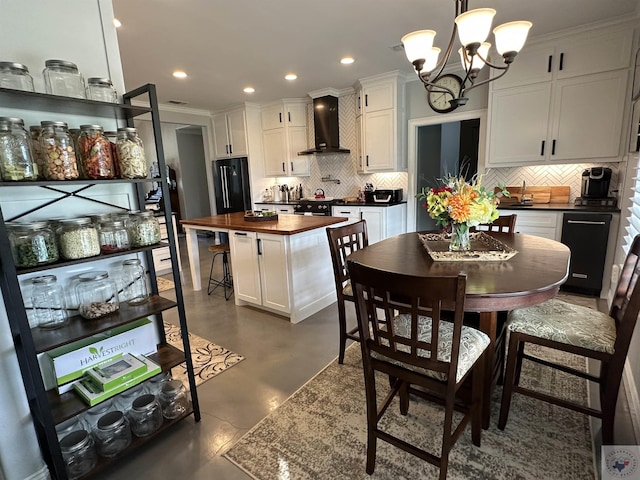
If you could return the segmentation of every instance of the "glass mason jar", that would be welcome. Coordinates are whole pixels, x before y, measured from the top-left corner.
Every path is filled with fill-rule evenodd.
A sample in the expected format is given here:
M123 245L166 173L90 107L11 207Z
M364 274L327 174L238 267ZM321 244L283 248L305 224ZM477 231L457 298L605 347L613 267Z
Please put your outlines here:
M71 62L62 60L51 59L45 61L45 68L43 72L46 93L84 99L86 97L84 79L78 70L77 65Z
M40 221L27 224L12 225L11 231L9 237L11 249L16 267L27 268L51 263L57 261L59 256L55 235L46 221Z
M94 442L90 434L85 430L77 430L64 437L60 442L60 447L63 459L65 463L66 471L69 479L72 480L82 477L91 471L97 463L97 454Z
M122 178L147 178L147 165L145 156L143 143L138 135L136 128L128 127L118 128L117 135L117 158L120 170L120 174Z
M40 139L40 143L44 160L44 178L47 180L71 180L79 178L75 147L68 130L67 123L54 121L41 121L42 132Z
M57 436L59 442L65 437L71 433L78 430L85 430L86 426L81 416L79 415L71 418L62 422L55 427Z
M189 401L186 388L180 380L171 380L163 383L159 397L159 401L162 408L163 417L167 419L174 419L184 414L189 409Z
M151 394L145 394L140 396L133 401L131 409L129 413L130 423L133 434L139 437L144 437L151 434L160 428L163 422L163 417L161 408L155 396Z
M60 254L63 259L70 260L92 257L100 254L100 244L97 230L89 218L83 217L79 218L61 220L57 233Z
M107 220L100 224L99 231L100 248L102 253L105 254L128 250L130 247L128 232L122 221L112 220Z
M121 282L122 300L127 302L130 305L138 305L144 303L149 299L146 272L139 259L128 259L123 262L121 274Z
M106 78L90 77L87 81L87 98L91 100L114 103L118 103L117 97L117 93L110 79Z
M76 287L76 293L78 300L78 309L81 316L86 319L95 319L113 313L119 309L119 299L116 285L114 281L109 278L108 272L104 271L99 271L95 272L88 272L80 275Z
M161 239L160 234L160 225L153 211L143 211L131 214L129 230L129 235L132 247L142 247L159 243Z
M110 142L111 150L111 156L113 161L114 171L114 178L121 178L120 166L117 155L117 132L113 131L105 131L104 134Z
M43 155L42 148L40 143L40 139L42 131L42 127L38 125L33 125L29 127L29 131L31 140L31 149L33 156L33 161L37 168L37 179L45 179L44 175L46 162Z
M37 172L37 167L34 163L31 145L30 135L24 127L24 123L22 119L9 117L0 117L0 171L3 181L15 181L36 180L38 175Z
M97 424L100 418L106 414L111 411L115 411L116 407L112 399L109 399L90 408L85 414L84 421L90 433L92 433L97 428Z
M0 64L0 87L5 88L21 90L26 91L35 92L32 76L29 73L27 66L18 63L2 61Z
M113 219L111 213L95 213L97 214L92 214L88 215L88 217L99 232L101 224L111 221Z
M128 421L122 411L111 411L102 416L98 421L96 428L93 432L96 442L98 454L107 458L115 457L129 446L132 440L132 436Z
M33 286L31 295L33 312L33 316L39 327L51 329L62 327L68 323L68 319L65 300L65 294L62 286L57 283L57 277L54 275L45 275L36 277L31 280Z
M115 399L115 404L117 408L124 412L128 415L131 409L132 404L134 400L145 393L143 388L143 384L139 384L122 393Z
M110 179L114 177L113 168L113 160L111 154L111 145L108 139L104 135L103 127L96 125L81 125L79 137L77 141L77 154L84 177L91 179Z
M157 397L159 395L163 385L168 381L172 380L172 376L170 372L163 372L147 380L144 384L144 389L145 393L153 394Z

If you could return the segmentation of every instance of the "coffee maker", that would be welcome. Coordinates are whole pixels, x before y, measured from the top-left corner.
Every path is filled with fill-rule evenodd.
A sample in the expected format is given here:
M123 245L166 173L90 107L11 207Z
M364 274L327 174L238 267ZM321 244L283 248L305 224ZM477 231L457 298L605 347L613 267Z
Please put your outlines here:
M582 206L617 206L617 198L609 196L609 192L612 170L606 167L593 167L584 170L582 174L581 187L581 196L575 199L575 204Z

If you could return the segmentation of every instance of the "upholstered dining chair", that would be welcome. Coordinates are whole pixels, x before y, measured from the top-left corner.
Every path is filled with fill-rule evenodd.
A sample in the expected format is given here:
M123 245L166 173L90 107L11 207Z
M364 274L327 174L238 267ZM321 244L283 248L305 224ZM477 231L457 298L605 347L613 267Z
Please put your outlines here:
M484 353L491 341L483 332L463 325L466 275L446 277L416 277L374 269L348 260L348 268L355 297L364 372L367 415L367 454L366 473L372 474L375 468L377 439L383 440L438 467L440 480L446 479L449 454L457 439L471 420L472 442L480 447L482 424L482 396L485 360ZM399 395L400 415L408 415L410 394L445 405L440 457L382 429L380 423L395 395ZM381 405L377 401L375 371L388 375L391 384L390 389ZM456 394L468 377L472 384L471 398L462 399ZM453 312L453 321L441 320L441 314L444 308ZM454 429L453 420L454 411L463 412L463 417ZM425 425L425 439L434 433Z
M513 393L518 393L602 419L602 444L613 444L615 410L625 361L640 309L640 289L637 284L640 273L640 235L635 237L625 261L611 306L608 314L554 299L539 305L515 310L510 313L508 327L510 335L508 359L498 427L505 429ZM594 408L527 388L520 385L521 370L523 358L597 383L599 387L600 410ZM560 351L579 355L600 361L600 370L597 376L562 365L539 359L524 350L527 344L541 345Z
M487 224L481 224L476 227L474 227L474 231L487 231L492 232L513 233L515 232L515 228L517 216L516 214L512 214L508 215L501 215L495 220L491 223Z
M345 301L354 302L354 298L346 263L346 257L351 253L368 245L368 237L366 221L362 220L354 223L339 227L330 227L326 229L330 250L334 274L334 278L337 296L339 328L339 364L343 363L347 339L359 341L358 330L357 326L347 330L346 322Z

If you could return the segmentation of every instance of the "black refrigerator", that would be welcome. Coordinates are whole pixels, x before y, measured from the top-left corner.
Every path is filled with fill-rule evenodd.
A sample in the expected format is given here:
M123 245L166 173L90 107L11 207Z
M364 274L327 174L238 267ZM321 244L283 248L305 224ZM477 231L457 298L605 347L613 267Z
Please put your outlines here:
M248 160L245 156L240 158L234 158L218 160L213 160L212 165L217 213L220 214L245 211L251 209L251 201L249 177L248 164Z

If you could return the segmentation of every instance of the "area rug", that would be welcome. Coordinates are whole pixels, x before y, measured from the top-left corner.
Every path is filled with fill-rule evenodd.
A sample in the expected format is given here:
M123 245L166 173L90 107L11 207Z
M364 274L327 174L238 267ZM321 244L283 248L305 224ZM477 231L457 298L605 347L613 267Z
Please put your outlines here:
M257 480L353 479L438 479L437 468L382 441L378 442L376 468L372 476L365 474L366 450L366 416L360 346L355 344L348 347L343 366L334 361L240 439L224 456ZM502 388L497 388L493 395L490 429L482 432L482 447L476 448L471 441L469 426L458 440L450 455L448 480L491 479L510 480L515 479L530 480L551 479L558 480L595 479L590 428L587 416L516 394L513 399L508 422L504 432L496 428ZM385 415L383 428L400 435L409 441L438 454L442 435L442 408L412 397L408 416L402 417L396 400ZM562 392L569 399L586 399L586 382L559 372L543 371L541 366L525 360L523 365L522 382L544 391ZM533 353L556 361L560 360L576 368L585 368L585 359L538 348ZM384 396L389 381L380 377L378 396Z
M196 385L199 385L221 373L227 369L235 365L244 359L244 357L210 341L189 332L189 338ZM182 338L179 327L167 322L164 322L165 331L167 342L179 349L183 350ZM172 375L176 378L181 379L186 386L187 381L185 364L181 364L172 370Z
M158 292L162 292L175 288L175 283L171 280L160 277L157 277Z

